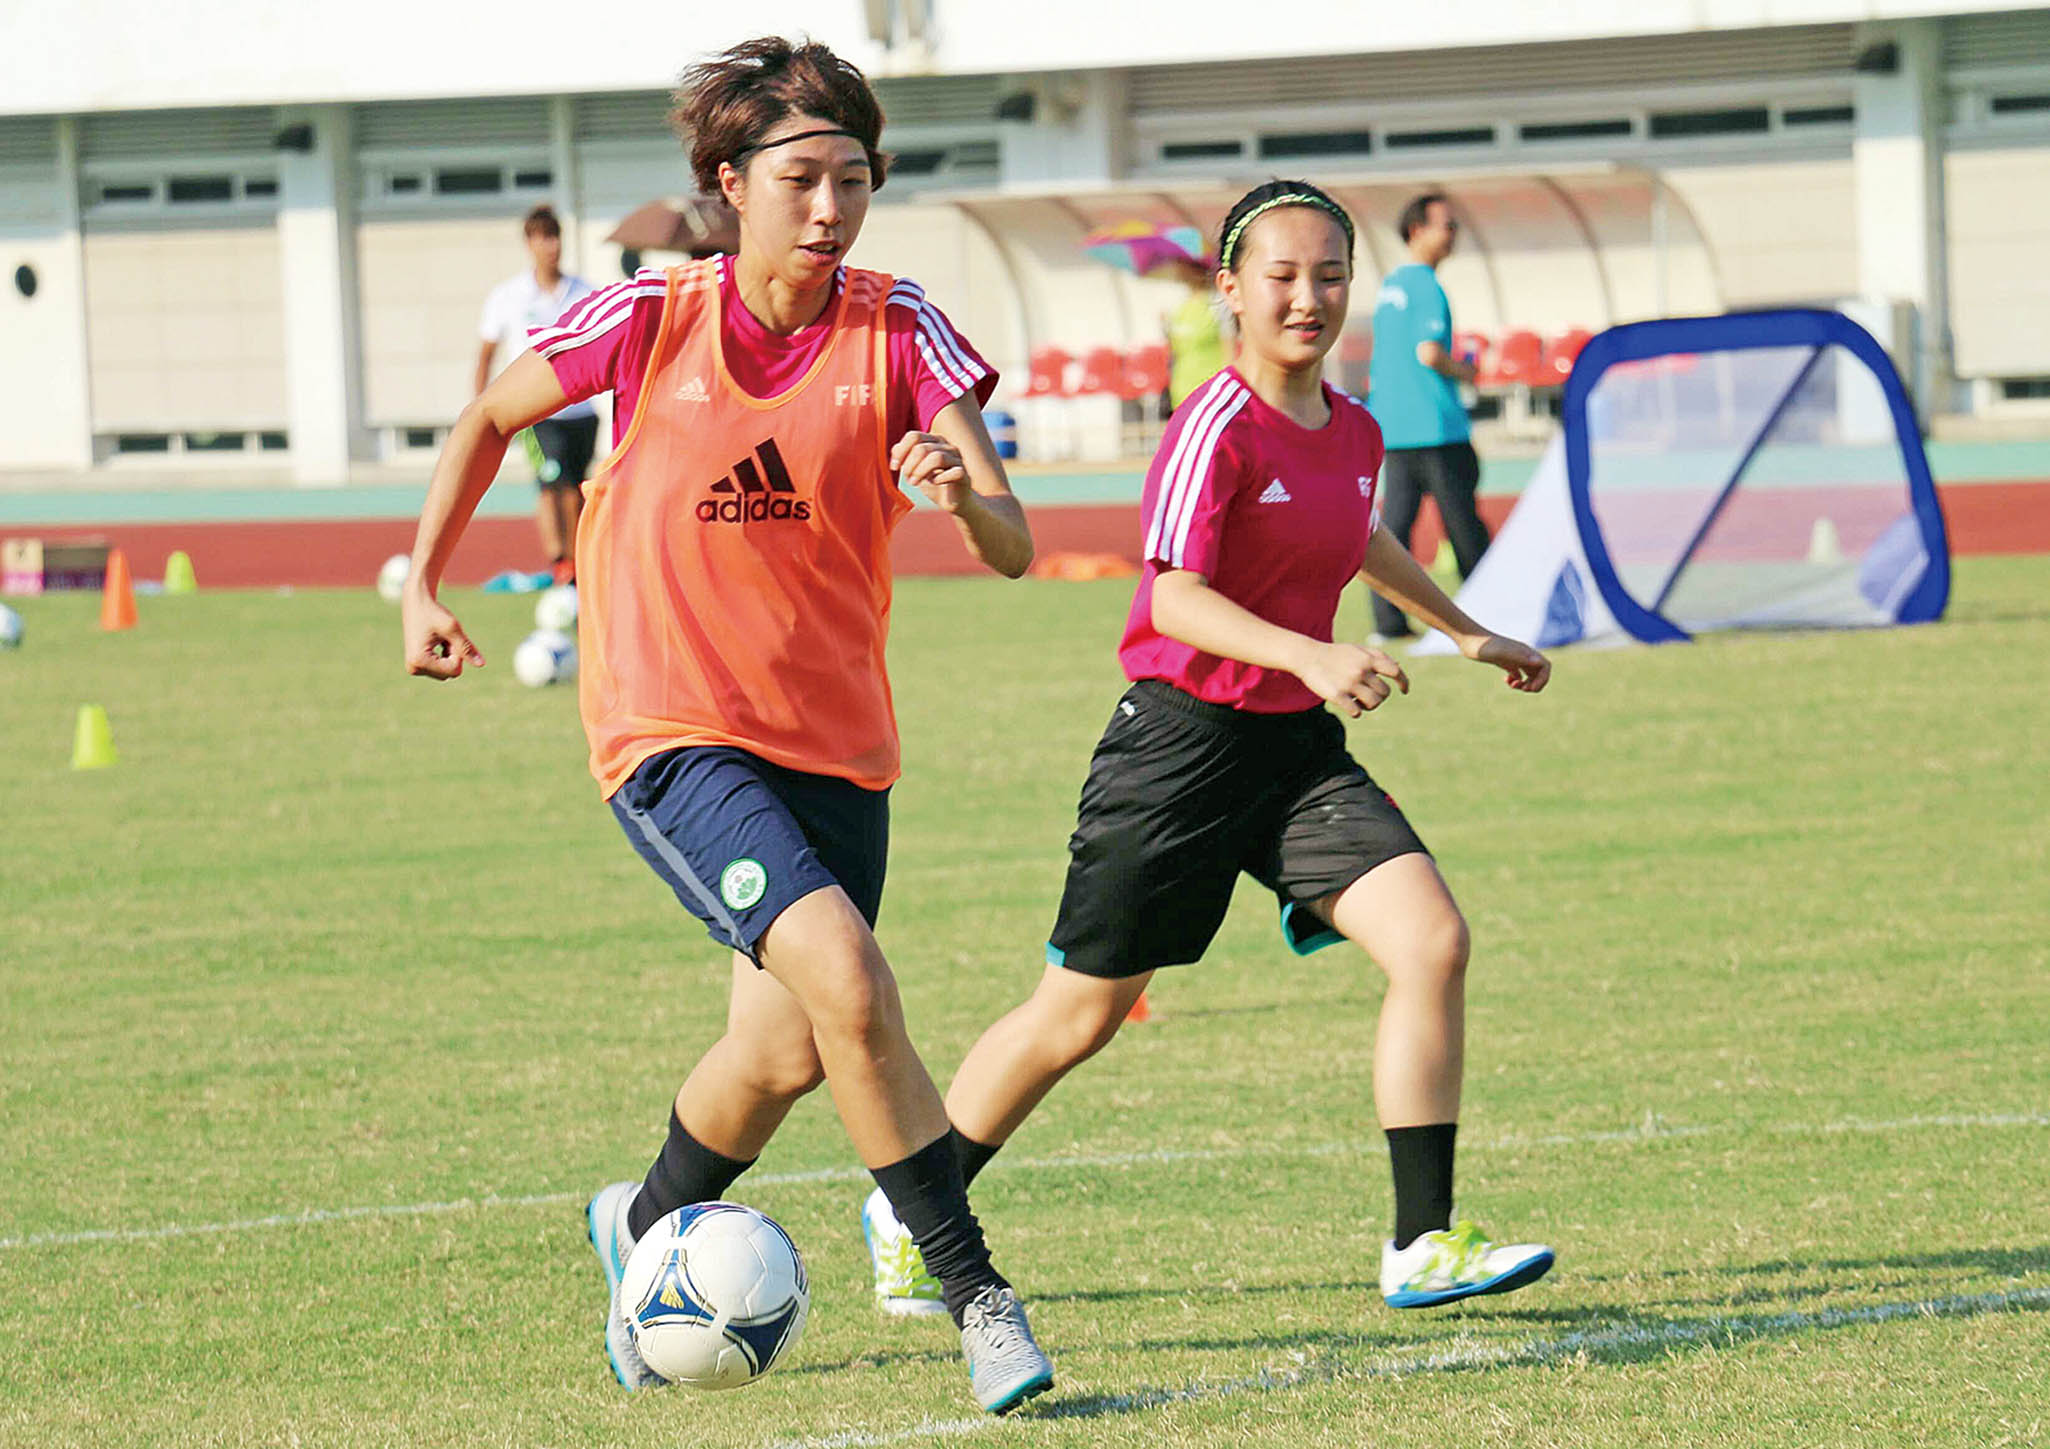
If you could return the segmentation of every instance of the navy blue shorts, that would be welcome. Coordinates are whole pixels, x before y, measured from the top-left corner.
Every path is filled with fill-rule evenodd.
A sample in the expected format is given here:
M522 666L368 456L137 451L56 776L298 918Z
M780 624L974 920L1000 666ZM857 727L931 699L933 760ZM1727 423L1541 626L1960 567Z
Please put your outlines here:
M609 801L631 843L689 910L706 924L712 939L755 958L758 942L781 912L808 894L837 884L873 929L877 919L885 878L889 828L888 790L871 791L846 780L786 769L737 748L692 745L663 752L642 763Z

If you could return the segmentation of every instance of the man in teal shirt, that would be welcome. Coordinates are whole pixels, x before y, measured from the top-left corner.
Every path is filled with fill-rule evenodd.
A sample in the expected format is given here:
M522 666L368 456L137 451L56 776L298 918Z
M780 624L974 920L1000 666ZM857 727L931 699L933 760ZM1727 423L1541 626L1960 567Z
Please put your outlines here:
M1407 203L1396 224L1411 260L1386 276L1375 300L1368 405L1383 431L1387 454L1380 485L1383 523L1407 548L1424 492L1435 498L1462 575L1469 576L1490 541L1476 506L1479 466L1457 384L1473 381L1475 365L1453 355L1449 305L1434 270L1453 249L1459 228L1444 194L1426 192ZM1402 611L1375 594L1372 599L1377 636L1400 639L1413 633Z

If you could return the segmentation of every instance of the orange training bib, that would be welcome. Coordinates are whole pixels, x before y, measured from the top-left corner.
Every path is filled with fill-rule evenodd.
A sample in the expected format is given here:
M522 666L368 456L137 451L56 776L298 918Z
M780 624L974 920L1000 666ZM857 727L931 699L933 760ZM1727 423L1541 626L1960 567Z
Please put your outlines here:
M722 345L720 286L713 262L671 268L661 323L629 433L606 466L588 482L576 547L580 600L580 701L595 777L608 798L648 756L679 745L732 745L787 767L883 789L899 774L899 746L884 658L892 589L889 536L909 505L888 466L885 411L887 275L848 268L817 360L801 380L776 398L744 394L728 373Z

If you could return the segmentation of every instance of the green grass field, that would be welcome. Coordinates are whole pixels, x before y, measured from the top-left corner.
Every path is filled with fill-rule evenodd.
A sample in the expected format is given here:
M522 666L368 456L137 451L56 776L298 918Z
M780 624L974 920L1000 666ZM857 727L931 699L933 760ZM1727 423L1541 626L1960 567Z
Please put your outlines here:
M369 593L145 599L137 632L101 636L92 598L19 600L28 642L0 659L0 1058L0 1443L54 1444L892 1444L1981 1445L2050 1443L2050 736L2042 559L1965 560L1948 623L1909 631L1716 638L1693 646L1563 655L1550 692L1532 700L1455 660L1414 665L1416 692L1351 728L1356 750L1432 842L1475 927L1461 1203L1496 1233L1551 1241L1561 1263L1540 1286L1454 1311L1391 1313L1375 1291L1388 1178L1367 1084L1378 974L1358 955L1288 956L1249 886L1207 962L1156 982L1156 1013L1064 1086L981 1180L977 1206L1062 1375L1057 1393L1005 1422L978 1420L945 1325L883 1321L870 1309L856 1212L865 1188L823 1093L802 1105L739 1194L782 1220L806 1252L815 1290L810 1331L788 1367L737 1395L619 1392L601 1352L602 1286L579 1211L596 1184L643 1171L679 1076L721 1025L726 963L629 849L586 777L572 694L519 688L508 667L531 601L455 598L493 665L452 687L402 677L394 613ZM901 588L894 658L908 760L882 937L903 983L914 1035L942 1083L977 1031L1035 981L1087 752L1112 705L1126 586L915 580ZM106 705L122 760L103 773L67 769L74 710Z

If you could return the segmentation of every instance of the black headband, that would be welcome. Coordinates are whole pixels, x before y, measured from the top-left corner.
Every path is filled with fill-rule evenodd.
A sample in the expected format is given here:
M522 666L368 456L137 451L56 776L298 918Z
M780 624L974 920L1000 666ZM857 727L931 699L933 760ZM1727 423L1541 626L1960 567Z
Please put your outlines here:
M839 127L825 127L798 133L745 147L736 153L729 164L739 163L756 152L803 140L826 136L842 136L856 140L862 144L866 153L872 150L864 139L856 134Z

